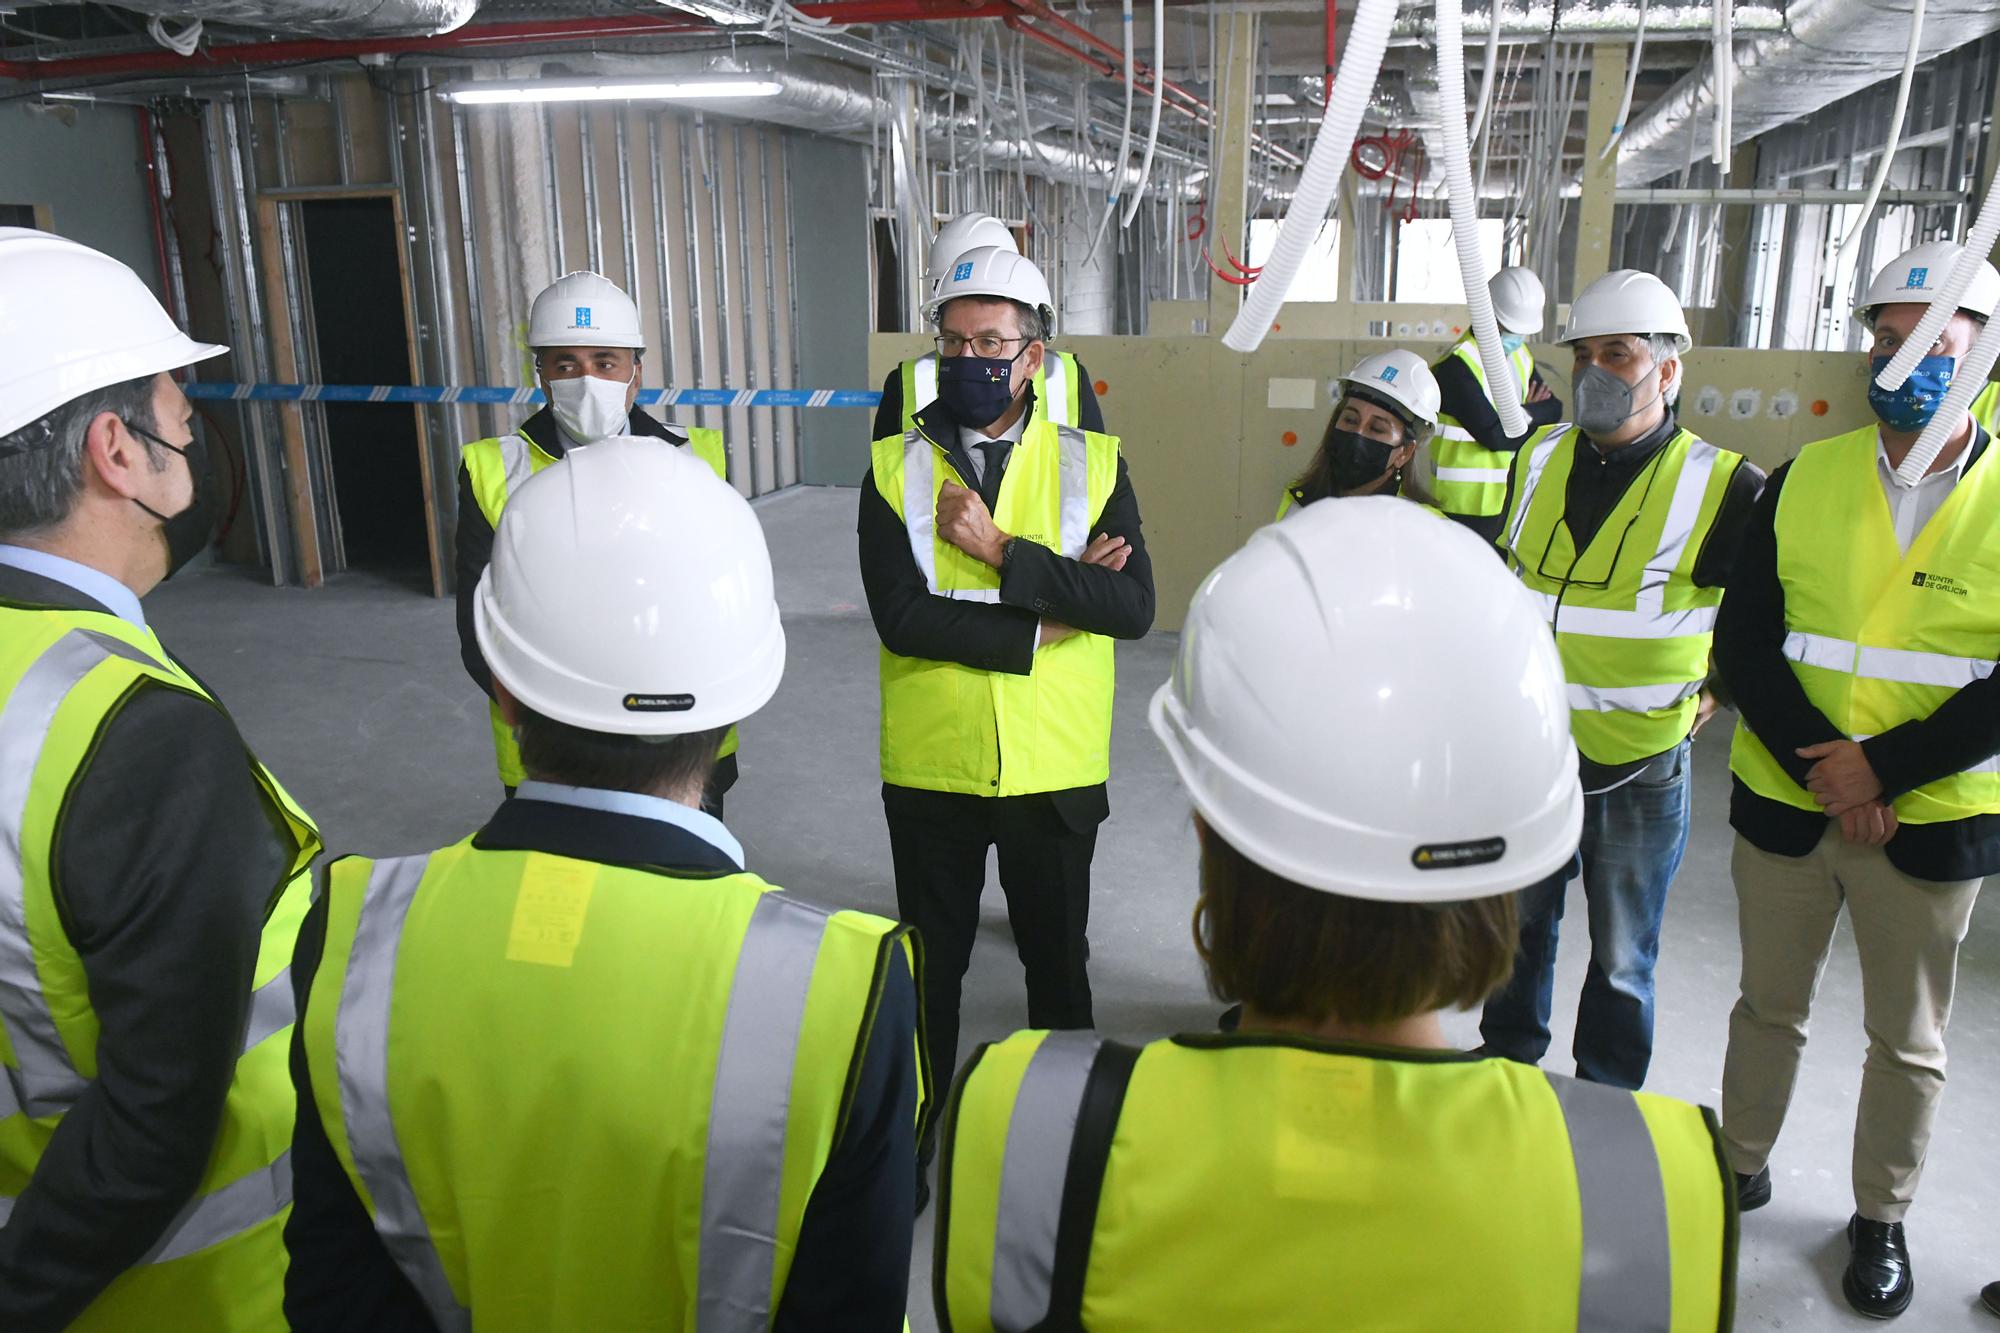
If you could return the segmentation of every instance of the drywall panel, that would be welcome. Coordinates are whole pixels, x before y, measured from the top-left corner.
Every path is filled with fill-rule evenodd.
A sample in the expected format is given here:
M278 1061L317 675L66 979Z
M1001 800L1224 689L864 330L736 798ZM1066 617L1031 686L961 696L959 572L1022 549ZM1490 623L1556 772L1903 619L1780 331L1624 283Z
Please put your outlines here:
M54 232L108 253L131 266L158 292L161 281L149 201L151 174L144 168L137 110L125 106L72 104L38 108L18 100L0 104L0 203L47 206Z
M861 147L788 130L784 135L789 192L786 204L792 230L796 318L792 334L797 342L800 388L859 388L880 386L881 374L870 375L871 352L865 150ZM854 485L867 469L873 409L821 408L804 412L800 440L802 482L815 485ZM903 334L904 345L922 342Z

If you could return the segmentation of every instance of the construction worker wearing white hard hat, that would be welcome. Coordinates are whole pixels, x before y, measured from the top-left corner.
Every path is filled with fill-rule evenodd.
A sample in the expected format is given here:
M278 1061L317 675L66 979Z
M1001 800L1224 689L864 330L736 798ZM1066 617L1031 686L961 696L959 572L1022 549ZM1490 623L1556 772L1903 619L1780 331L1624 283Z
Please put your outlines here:
M989 849L997 847L1001 881L1025 973L1030 1024L1046 1028L1088 1028L1092 1023L1087 934L1091 861L1107 805L1116 639L1140 639L1153 624L1154 590L1136 495L1116 438L1051 420L1030 387L1053 313L1046 283L1027 258L991 247L964 255L933 300L940 373L938 397L918 411L911 428L875 441L859 513L860 568L881 642L881 768L900 912L926 942L925 1005L937 1087L947 1084L956 1054L960 983L971 958Z
M1074 424L1099 433L1105 429L1100 406L1088 373L1073 354L1045 348L1042 363L1033 371L1033 389L1038 410L1059 425ZM928 256L926 301L934 302L958 268L960 259L976 249L991 248L1018 255L1019 249L1011 230L1001 221L983 213L969 212L951 219L937 234ZM874 425L874 439L901 433L910 429L915 413L935 399L938 392L938 356L934 351L903 362L885 379ZM1053 301L1046 301L1051 311L1045 335L1054 337Z
M1544 329L1545 292L1538 276L1529 268L1516 266L1501 268L1488 283L1488 291L1513 379L1504 390L1517 396L1529 419L1529 433L1510 438L1502 425L1478 346L1469 329L1433 368L1443 407L1428 456L1432 488L1442 510L1489 541L1498 537L1507 490L1507 476L1515 454L1533 430L1562 421L1563 406L1541 378L1526 340Z
M1864 359L1874 424L1810 444L1773 474L1744 542L1716 630L1716 659L1742 714L1732 746L1734 857L1742 946L1741 996L1732 1014L1722 1088L1723 1140L1749 1210L1771 1197L1771 1161L1806 1041L1806 1017L1843 906L1859 947L1868 1049L1857 1103L1845 1296L1861 1314L1888 1318L1909 1306L1914 1287L1903 1221L1917 1190L1946 1071L1945 1035L1959 952L1982 879L2000 870L2000 684L1990 677L2000 650L1999 476L1989 431L1969 414L1955 424L1925 476L1909 484L1897 473L2000 300L2000 271L1980 259L1959 305L1900 390L1883 390L1874 380L1905 343L1965 252L1952 242L1926 242L1875 274L1856 313L1872 334Z
M1330 498L1392 493L1435 508L1427 488L1413 475L1404 475L1435 427L1439 409L1436 383L1423 359L1401 348L1368 356L1329 386L1335 409L1319 447L1302 475L1282 492L1277 514L1280 520L1299 506Z
M1151 720L1193 802L1200 858L1192 932L1213 994L1245 1005L1237 1033L1187 1033L1134 1048L1087 1033L1023 1032L978 1049L946 1110L936 1289L940 1324L956 1329L1658 1329L1705 1333L1728 1325L1735 1258L1728 1188L1710 1124L1697 1107L1450 1050L1438 1012L1477 1005L1512 967L1516 892L1570 859L1583 815L1562 670L1536 608L1478 539L1411 506L1380 496L1312 506L1255 534L1193 597L1172 678L1152 699Z
M38 230L0 229L0 845L0 1128L0 1328L223 1331L283 1328L281 1229L289 1196L291 989L285 973L311 890L306 870L322 844L312 821L247 747L227 711L149 629L141 598L210 544L215 516L213 479L188 401L169 373L228 351L187 337L131 268L109 256Z
M764 706L780 684L786 649L762 527L747 502L696 458L647 438L615 438L581 449L526 481L509 503L476 595L477 633L529 776L477 834L424 855L335 861L302 932L292 975L303 997L287 1312L294 1328L809 1328L901 1329L907 1303L918 1120L926 1111L912 935L867 912L829 911L779 891L746 868L738 841L700 807L723 731Z
M1692 735L1717 706L1707 686L1713 621L1763 477L1737 453L1716 448L1680 425L1672 408L1682 380L1679 356L1692 344L1680 303L1671 290L1652 274L1620 269L1598 278L1577 295L1561 339L1573 351L1575 420L1535 432L1513 460L1500 547L1545 612L1564 663L1587 803L1578 859L1523 895L1520 961L1510 982L1485 1008L1481 1029L1489 1050L1534 1063L1547 1052L1558 929L1568 879L1583 875L1591 961L1579 1001L1573 1050L1581 1077L1632 1089L1643 1085L1653 1048L1655 963L1667 896L1687 844L1690 822Z
M574 448L621 435L648 438L697 454L722 478L727 476L726 448L720 430L664 424L636 406L642 378L645 341L636 304L620 287L594 272L578 271L564 275L534 297L526 335L546 404L508 434L465 444L459 476L456 548L457 619L462 661L469 675L490 698L489 717L502 787L510 792L523 778L518 752L501 716L474 630L474 593L492 550L493 534L512 489ZM710 812L720 814L724 794L737 777L737 737L733 731L726 737L710 800Z

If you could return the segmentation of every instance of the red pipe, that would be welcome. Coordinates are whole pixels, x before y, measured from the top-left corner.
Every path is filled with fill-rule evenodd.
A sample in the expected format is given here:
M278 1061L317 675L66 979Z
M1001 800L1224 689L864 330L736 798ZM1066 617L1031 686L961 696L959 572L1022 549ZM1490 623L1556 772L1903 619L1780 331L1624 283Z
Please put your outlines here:
M174 309L163 213L161 185L158 175L153 116L147 106L136 107L138 134L141 146L142 170L150 185L148 193L162 300L175 322L185 328L187 312Z
M1330 107L1332 89L1336 68L1336 40L1337 0L1326 0L1325 11L1325 105Z
M1037 0L1011 0L1015 8L1035 19L1049 23L1119 62L1108 73L1115 77L1123 58L1122 48L1102 39L1088 29L1065 18ZM1157 80L1162 88L1205 114L1213 114L1207 103L1184 88L1168 80L1158 78L1156 70L1135 70L1135 84L1142 76Z
M1116 77L1117 69L1086 52L1063 42L1059 39L1034 27L1017 13L1006 15L1003 21L1009 28L1079 61L1106 77Z

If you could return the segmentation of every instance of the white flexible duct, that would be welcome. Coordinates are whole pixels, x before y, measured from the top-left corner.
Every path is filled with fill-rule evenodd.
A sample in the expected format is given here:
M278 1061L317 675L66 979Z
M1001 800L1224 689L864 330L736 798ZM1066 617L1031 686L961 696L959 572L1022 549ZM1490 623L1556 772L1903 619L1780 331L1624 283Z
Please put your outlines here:
M1272 254L1222 340L1225 346L1240 353L1255 352L1269 331L1329 209L1352 150L1353 143L1372 95L1397 9L1397 0L1359 0L1329 100L1327 112L1280 228ZM1458 93L1461 137L1464 129L1462 83Z
M1896 155L1905 121L1910 93L1921 47L1926 0L1913 0L1909 41L1900 78L1888 137L1870 184L1865 200L1849 232L1839 245L1836 254L1846 251L1858 238L1869 222Z
M1641 0L1637 30L1630 56L1626 82L1619 109L1606 142L1600 153L1600 161L1613 153L1622 136L1631 108L1644 47L1647 12L1650 0Z
M1471 140L1483 140L1483 133L1495 84L1495 71L1498 59L1502 0L1492 0L1492 8L1486 40L1481 88L1470 134Z
M1107 190L1106 204L1087 253L1094 260L1113 216L1120 210L1122 182L1130 148L1134 99L1133 70L1135 51L1133 0L1122 0L1123 64L1124 97L1122 123L1118 148L1114 158L1114 168ZM1157 88L1159 77L1156 72L1155 83Z
M1965 417L1974 398L1985 388L1996 360L2000 360L2000 320L1988 321L1957 372L1941 404L1897 469L1897 477L1906 485L1914 485L1922 479ZM1914 336L1904 344L1904 349L1917 349L1920 355L1932 345L1929 341L1919 344ZM1886 388L1899 387L1908 372L1893 386L1886 383L1894 365L1885 369L1876 382ZM1984 252L1967 251L1966 259L1983 260Z
M1958 309L1967 288L2000 237L2000 186L1991 189L1967 238L1961 256L1922 318L1874 382L1889 392L1900 389ZM1962 366L1958 367L1946 398L1896 472L1905 483L1913 485L1925 475L1972 399L1985 385L1995 358L1989 343L2000 328L2000 319L1990 321Z
M1148 133L1137 186L1131 193L1121 220L1121 227L1129 227L1145 195L1159 138L1163 104L1164 84L1162 72L1166 55L1164 42L1165 0L1153 0L1153 95Z
M1477 226L1477 202L1473 194L1465 108L1461 0L1436 0L1438 26L1437 75L1443 104L1445 160L1450 214L1467 303L1491 398L1508 437L1525 434L1530 423L1516 394L1505 391L1515 380L1505 355L1487 285Z
M1726 184L1732 145L1732 104L1734 73L1733 39L1731 30L1732 0L1714 0L1713 17L1713 80L1715 92L1715 109L1712 124L1712 155L1719 172L1718 185Z

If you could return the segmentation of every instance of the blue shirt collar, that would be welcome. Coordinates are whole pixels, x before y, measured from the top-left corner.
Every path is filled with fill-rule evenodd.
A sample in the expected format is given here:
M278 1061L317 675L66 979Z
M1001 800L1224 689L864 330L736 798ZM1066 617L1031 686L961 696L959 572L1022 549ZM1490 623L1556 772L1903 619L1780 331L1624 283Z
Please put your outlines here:
M147 627L139 597L119 580L95 568L41 550L0 543L0 565L10 566L64 584L101 605L113 614L143 630Z
M565 785L529 779L516 788L515 799L542 801L655 820L677 826L728 856L740 871L744 866L743 848L721 821L703 811L662 798L639 793Z

